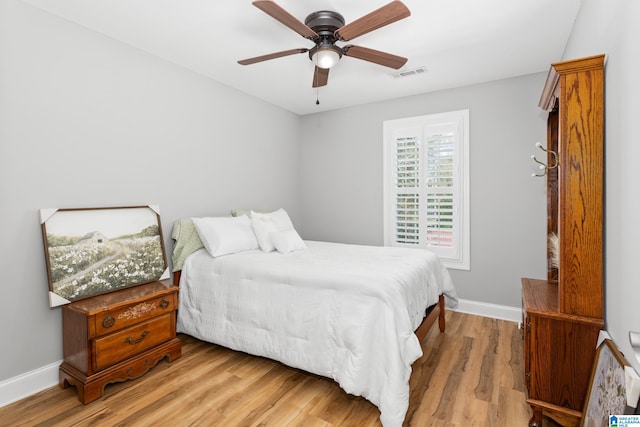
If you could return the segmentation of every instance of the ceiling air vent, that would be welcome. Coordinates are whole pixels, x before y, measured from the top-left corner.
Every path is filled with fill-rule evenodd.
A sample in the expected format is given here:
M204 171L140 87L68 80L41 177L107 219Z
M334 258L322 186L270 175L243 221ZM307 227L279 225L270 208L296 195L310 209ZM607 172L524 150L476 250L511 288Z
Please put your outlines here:
M423 74L427 72L427 70L425 66L421 66L423 67L419 67L410 69L405 69L391 74L392 77L397 78L403 78L411 76Z

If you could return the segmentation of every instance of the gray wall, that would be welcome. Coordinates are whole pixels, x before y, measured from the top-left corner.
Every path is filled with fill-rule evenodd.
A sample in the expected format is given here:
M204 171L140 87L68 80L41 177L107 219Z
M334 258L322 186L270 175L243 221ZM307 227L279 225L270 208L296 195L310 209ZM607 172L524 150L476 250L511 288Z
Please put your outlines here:
M463 109L470 109L470 159L471 267L470 271L450 270L460 298L481 302L517 307L521 304L521 277L545 277L546 229L546 192L544 179L530 177L535 168L530 156L536 153L535 141L546 141L546 114L537 106L547 72L533 75L399 99L302 117L301 121L300 156L301 183L300 208L304 223L303 232L305 238L349 243L383 245L382 124L385 120ZM430 78L427 74L417 78Z
M640 331L640 287L638 281L637 265L640 252L640 224L638 217L640 210L640 170L638 163L640 156L640 129L637 124L640 113L640 83L637 77L640 66L640 51L637 44L640 39L640 2L633 0L584 0L564 57L568 59L604 53L607 55L605 70L605 147L606 216L605 235L605 313L606 328L631 363L640 371L640 362L634 358L628 338L629 330Z
M179 217L207 214L227 214L231 208L261 207L266 208L286 207L295 222L298 218L296 194L298 117L160 59L14 0L0 0L0 203L2 282L3 307L0 311L0 382L62 359L61 308L49 309L44 254L38 215L39 208L109 206L156 204L160 205L165 241L169 240L172 223Z

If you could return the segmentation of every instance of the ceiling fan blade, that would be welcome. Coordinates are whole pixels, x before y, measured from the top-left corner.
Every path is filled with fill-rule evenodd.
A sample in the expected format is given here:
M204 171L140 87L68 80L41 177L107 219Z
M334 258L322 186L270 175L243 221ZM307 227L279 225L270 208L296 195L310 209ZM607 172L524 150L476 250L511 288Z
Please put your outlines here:
M245 59L237 61L240 65L248 65L264 61L282 57L291 55L296 54L308 52L309 49L305 48L299 48L295 49L292 49L259 56Z
M304 37L311 39L318 37L317 33L305 24L299 20L273 1L269 0L257 0L252 2L253 5L288 27Z
M402 67L406 63L408 59L406 58L380 51L360 46L349 45L342 48L344 55L371 62L391 68L398 69Z
M392 1L392 2L342 27L335 31L335 36L342 41L348 41L374 30L410 16L410 10L400 1Z
M329 69L321 68L316 66L315 69L313 79L312 87L314 88L323 86L327 85L329 72Z

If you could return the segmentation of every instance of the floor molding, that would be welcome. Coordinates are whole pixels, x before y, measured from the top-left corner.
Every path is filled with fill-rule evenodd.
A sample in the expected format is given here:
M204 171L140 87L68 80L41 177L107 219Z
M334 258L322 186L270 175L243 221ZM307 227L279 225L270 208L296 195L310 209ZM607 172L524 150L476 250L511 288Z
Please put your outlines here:
M61 360L19 375L4 381L0 382L0 407L5 406L21 399L58 384L58 369L63 360Z
M519 324L522 322L522 309L519 307L514 307L467 300L459 299L458 307L452 310L464 313L471 314L503 320L515 322Z
M1 382L0 383L0 407L5 406L21 399L58 384L58 370L59 366L62 361L58 361L25 373ZM499 305L473 301L460 299L458 306L455 310L459 312L504 320L520 323L522 320L522 312L520 308Z

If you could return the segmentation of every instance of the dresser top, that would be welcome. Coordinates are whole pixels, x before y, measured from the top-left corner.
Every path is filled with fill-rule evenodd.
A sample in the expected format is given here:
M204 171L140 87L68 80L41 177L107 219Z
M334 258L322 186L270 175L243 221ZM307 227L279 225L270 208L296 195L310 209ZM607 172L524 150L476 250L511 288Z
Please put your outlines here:
M145 300L154 297L177 292L179 288L169 283L158 281L154 281L149 283L139 285L104 294L73 302L63 307L63 308L85 313L89 315L107 309L111 309L121 304L130 304L138 300Z

